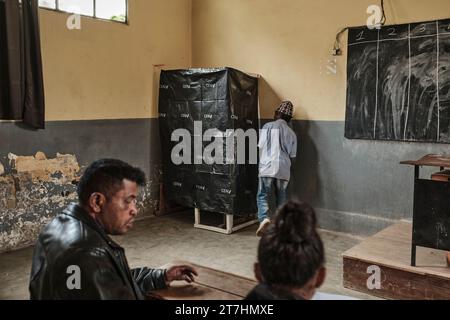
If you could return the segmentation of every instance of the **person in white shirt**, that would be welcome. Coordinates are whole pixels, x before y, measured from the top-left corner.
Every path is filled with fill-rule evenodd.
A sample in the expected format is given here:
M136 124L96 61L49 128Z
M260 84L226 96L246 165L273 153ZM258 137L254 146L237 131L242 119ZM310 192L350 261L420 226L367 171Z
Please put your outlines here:
M289 184L291 173L291 166L293 161L297 155L297 137L293 130L287 125L291 122L293 115L293 104L289 101L283 101L275 113L275 121L266 124L261 131L259 144L260 152L259 177L259 184L257 197L258 213L258 217L260 225L257 231L257 236L261 236L270 223L270 218L272 215L269 208L269 198L273 191L275 191L277 209L287 202L287 189Z

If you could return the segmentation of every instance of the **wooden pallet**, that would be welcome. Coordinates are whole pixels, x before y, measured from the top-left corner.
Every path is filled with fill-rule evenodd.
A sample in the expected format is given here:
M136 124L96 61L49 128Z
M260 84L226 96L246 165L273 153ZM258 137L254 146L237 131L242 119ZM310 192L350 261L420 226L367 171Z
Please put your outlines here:
M446 252L424 248L417 248L417 267L411 267L410 263L411 255L412 223L402 222L390 227L361 243L343 254L344 274L344 287L387 299L412 300L446 300L450 299L450 270L446 263ZM372 266L379 267L381 271L381 283L380 289L369 289L368 280L372 274L367 271Z

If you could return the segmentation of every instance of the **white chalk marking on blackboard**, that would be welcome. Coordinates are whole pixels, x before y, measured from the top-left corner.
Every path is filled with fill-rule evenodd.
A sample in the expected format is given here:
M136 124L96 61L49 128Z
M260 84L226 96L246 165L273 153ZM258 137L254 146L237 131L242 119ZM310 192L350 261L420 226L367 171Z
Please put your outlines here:
M379 67L379 57L380 37L380 30L378 30L377 41L377 45L376 64L376 89L375 93L376 97L375 104L375 109L374 128L374 139L376 139L376 130L377 120L378 100L378 95Z
M408 37L409 57L409 64L408 83L408 104L406 117L405 121L404 136L404 140L406 140L407 129L409 118L410 103L411 87L411 77L412 73L411 68L412 70L411 55L411 26L412 25L408 24Z
M440 139L440 95L439 77L439 62L440 64L439 58L440 52L439 33L439 21L436 21L437 33L437 76L436 80L437 90L437 98L438 114L437 133L437 140L439 143Z
M377 40L361 41L362 42L349 43L349 46L359 45L360 44L375 43L379 41L381 42L388 41L397 41L406 40L409 38L407 37L403 38L390 38ZM432 34L428 35L418 36L414 36L408 37L412 39L427 38L434 37L437 35L435 34ZM440 36L445 35L450 35L450 33L441 33L439 34Z
M358 41L364 40L366 38L363 37L364 33L364 29L363 31L361 31L358 35L356 39Z
M397 34L395 31L397 30L394 28L389 28L388 31L392 31L387 35L392 36L396 36Z
M372 40L370 41L365 41L353 43L350 43L349 46L357 45L362 44L372 43L376 43L378 41L376 40Z
M407 37L403 37L405 38L394 38L380 39L380 42L389 41L393 41L406 40L409 38Z
M437 35L435 34L428 34L430 35L415 36L411 36L412 39L421 38L431 37L435 37Z
M408 38L408 37L404 37L405 38L389 38L377 40L371 40L358 42L352 43L347 44L350 46L352 46L361 44L374 43L375 43L379 41L381 42L388 41L396 41L407 40ZM427 38L436 36L436 34L429 34L431 35L415 36L411 36L409 37L411 39ZM443 36L450 35L450 33L446 33L448 32L444 33L439 33L439 36Z
M378 42L378 40L370 40L368 41L364 41L352 43L347 44L350 46L355 46L359 44L374 43ZM408 40L408 37L404 37L406 38L388 39L381 39L379 40L380 42L389 41L397 41ZM434 33L434 35L411 37L411 39L420 38L425 38L434 37L436 36ZM450 35L450 33L446 33L444 34L440 33L439 35Z
M410 39L415 39L431 37L434 37L438 34L430 34L428 35L415 36L411 35L409 37L401 38L389 38L377 40L371 40L356 42L347 44L350 46L358 45L360 44L375 43L379 41L381 42L388 41L398 41ZM450 32L441 32L440 31L439 36L445 36L450 35Z
M423 28L420 29L420 33L422 33L426 31L426 24L422 24L421 27Z

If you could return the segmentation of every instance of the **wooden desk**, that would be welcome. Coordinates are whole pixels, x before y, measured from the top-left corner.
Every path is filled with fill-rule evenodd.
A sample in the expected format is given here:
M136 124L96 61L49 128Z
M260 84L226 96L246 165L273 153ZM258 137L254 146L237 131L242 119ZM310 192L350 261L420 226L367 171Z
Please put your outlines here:
M188 284L185 282L176 282L172 283L170 288L163 290L156 291L155 293L166 300L243 300L250 291L256 286L257 282L254 280L236 275L187 262L177 262L161 267L165 268L172 265L183 265L187 264L193 266L198 271L199 275L196 279L196 282L192 284Z
M413 230L411 254L411 266L416 267L416 249L418 246L447 251L450 251L450 216L449 212L450 204L450 181L437 181L420 178L420 169L422 166L435 167L439 167L441 171L450 167L450 156L440 155L427 155L421 159L414 161L404 161L400 164L411 165L415 167L414 184L413 217Z

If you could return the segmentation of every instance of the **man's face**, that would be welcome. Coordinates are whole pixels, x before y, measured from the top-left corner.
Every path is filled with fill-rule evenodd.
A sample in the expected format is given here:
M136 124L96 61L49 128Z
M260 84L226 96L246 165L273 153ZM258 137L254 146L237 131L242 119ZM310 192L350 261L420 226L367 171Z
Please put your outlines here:
M136 183L125 179L123 182L123 187L106 201L105 205L102 207L102 211L99 217L103 226L108 234L113 235L122 235L128 232L128 231L133 225L133 223L138 212L137 206L138 188Z

